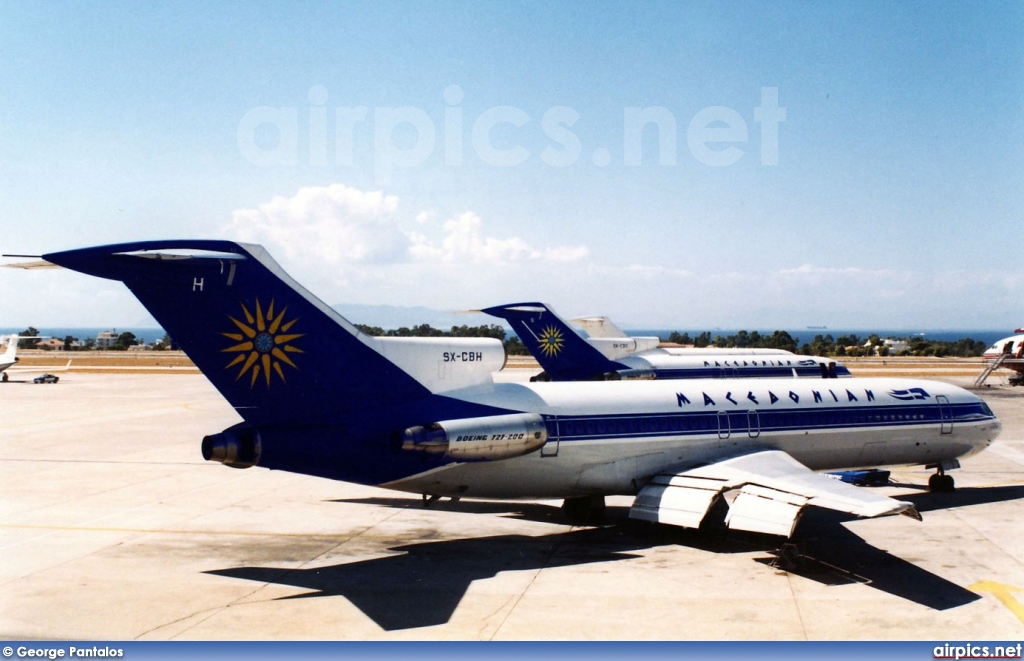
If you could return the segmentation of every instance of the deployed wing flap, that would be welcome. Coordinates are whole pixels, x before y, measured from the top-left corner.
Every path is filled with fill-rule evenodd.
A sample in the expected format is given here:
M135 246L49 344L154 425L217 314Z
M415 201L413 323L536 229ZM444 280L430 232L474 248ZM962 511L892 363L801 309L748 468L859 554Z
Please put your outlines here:
M730 528L787 536L791 535L804 508L810 505L844 512L863 517L872 517L900 513L920 520L920 515L911 503L900 501L861 489L812 471L782 451L766 450L736 457L672 475L659 475L640 491L630 512L631 518L687 527L697 527L719 495L726 497L730 507L726 522Z
M754 487L749 485L742 488L730 505L729 512L725 521L730 528L789 537L794 530L804 506L808 505L808 499L793 494Z
M630 512L630 518L671 525L694 528L698 527L710 507L728 485L721 480L688 477L683 475L658 475L645 487L639 492Z

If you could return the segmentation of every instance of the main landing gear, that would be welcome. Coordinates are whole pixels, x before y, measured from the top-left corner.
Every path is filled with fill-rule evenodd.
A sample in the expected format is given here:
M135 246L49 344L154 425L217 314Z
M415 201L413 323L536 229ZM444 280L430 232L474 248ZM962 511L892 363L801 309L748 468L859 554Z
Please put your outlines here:
M955 483L953 477L946 474L946 471L960 467L959 461L954 459L936 464L926 466L926 468L936 468L937 472L929 477L928 487L931 492L955 492Z
M928 484L929 490L933 492L951 492L955 491L955 483L952 476L940 473L937 473L930 476Z
M604 520L605 512L605 500L603 496L587 496L585 497L566 498L563 503L562 508L564 513L571 521L590 524L594 524L599 523Z
M422 504L424 508L429 508L438 502L439 502L442 496L434 494L428 494L424 493L422 496ZM460 498L456 496L451 496L449 499L451 503L459 503Z

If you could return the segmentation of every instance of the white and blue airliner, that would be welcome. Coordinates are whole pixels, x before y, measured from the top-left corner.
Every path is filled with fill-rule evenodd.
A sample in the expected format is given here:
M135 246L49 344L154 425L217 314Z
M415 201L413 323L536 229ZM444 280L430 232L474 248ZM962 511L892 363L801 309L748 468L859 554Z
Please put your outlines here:
M445 339L395 343L367 336L289 277L262 247L228 241L166 240L94 247L44 255L45 261L92 275L124 282L241 416L242 423L201 439L203 458L238 468L258 466L432 496L475 498L562 498L570 511L595 508L610 494L633 495L632 518L698 528L724 498L730 528L789 536L807 506L820 506L867 517L900 513L920 518L913 505L835 480L816 471L897 465L923 465L936 468L932 489L953 488L947 471L988 446L1000 433L1000 422L982 399L960 387L916 379L704 379L529 383L495 383L491 372L501 367L493 344L467 345Z
M678 350L673 352L657 347L658 338L601 337L585 338L554 312L549 305L536 302L489 307L480 311L507 321L525 346L539 363L544 372L532 378L536 381L572 381L595 380L736 378L779 378L790 377L835 378L852 376L848 368L828 358L793 354L789 351L765 349L726 349Z

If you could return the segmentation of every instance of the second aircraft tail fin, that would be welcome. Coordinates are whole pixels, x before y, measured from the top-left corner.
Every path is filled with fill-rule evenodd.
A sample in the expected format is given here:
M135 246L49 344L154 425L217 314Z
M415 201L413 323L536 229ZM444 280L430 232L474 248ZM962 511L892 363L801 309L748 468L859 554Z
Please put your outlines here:
M481 311L493 316L505 319L513 328L520 339L552 380L560 381L593 379L610 372L615 372L627 367L607 358L543 303L532 302L491 307Z

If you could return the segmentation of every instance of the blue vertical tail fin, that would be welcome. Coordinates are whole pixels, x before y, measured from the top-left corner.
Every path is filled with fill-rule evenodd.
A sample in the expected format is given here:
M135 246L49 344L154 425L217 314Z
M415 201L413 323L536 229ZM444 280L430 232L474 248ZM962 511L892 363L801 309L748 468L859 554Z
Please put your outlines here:
M607 373L629 368L624 365L611 361L543 303L531 302L491 307L481 311L493 316L505 319L513 328L521 340L551 379L555 381L586 380L600 377Z
M150 241L81 249L44 255L45 260L86 274L122 281L246 421L257 425L294 424L326 424L367 407L423 397L430 393L416 380L382 356L354 326L288 276L262 247L225 241Z

